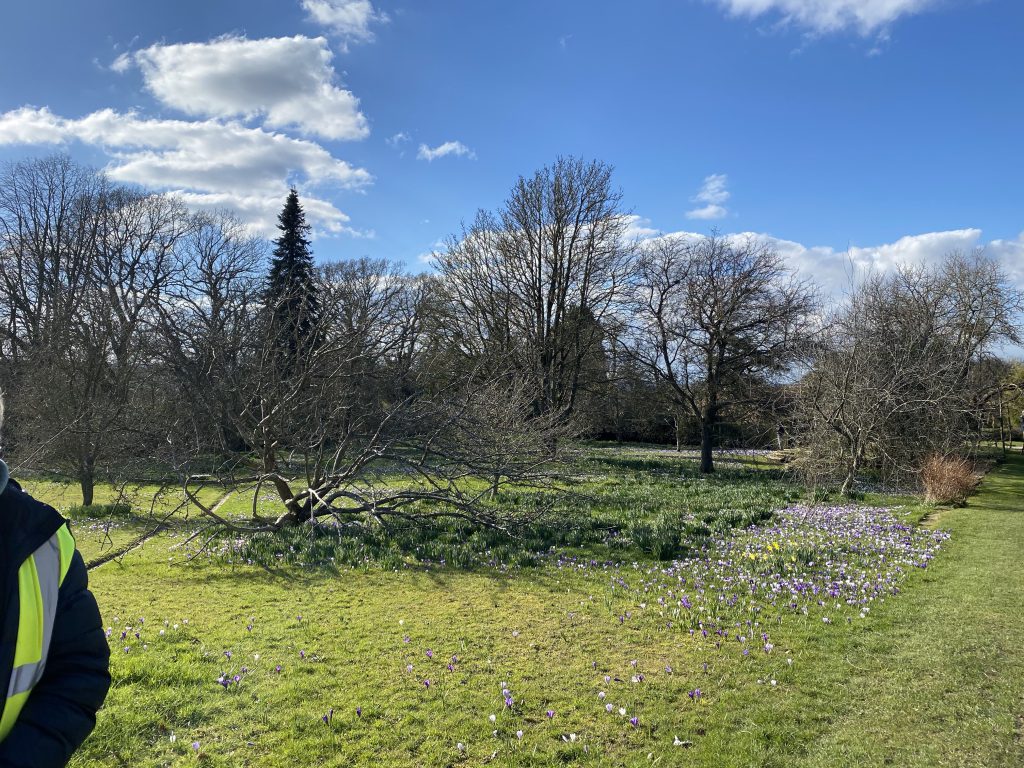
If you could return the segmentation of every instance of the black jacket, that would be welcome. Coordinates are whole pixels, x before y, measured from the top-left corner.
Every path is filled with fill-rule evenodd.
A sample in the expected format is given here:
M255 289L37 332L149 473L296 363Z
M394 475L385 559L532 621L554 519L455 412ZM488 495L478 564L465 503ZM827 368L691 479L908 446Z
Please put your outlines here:
M43 677L33 689L9 735L0 744L0 768L62 768L93 729L96 712L103 702L109 687L109 650L96 601L87 588L87 570L77 550L59 592L56 618ZM0 710L3 705L13 665L19 618L17 571L23 561L55 533L65 520L54 509L32 498L12 479L0 495L0 683Z

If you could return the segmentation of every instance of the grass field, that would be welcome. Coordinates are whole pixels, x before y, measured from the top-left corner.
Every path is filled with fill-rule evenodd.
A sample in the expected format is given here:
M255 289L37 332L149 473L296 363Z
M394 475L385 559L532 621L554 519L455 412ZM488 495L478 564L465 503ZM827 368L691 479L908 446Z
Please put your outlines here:
M701 766L950 765L1024 765L1020 726L1024 710L1024 658L1017 652L1024 615L1024 581L1017 563L1024 544L1024 462L1015 456L989 476L965 509L932 509L912 503L890 511L836 505L807 508L799 490L757 456L737 456L714 481L697 478L692 458L640 448L592 450L578 468L573 489L550 510L569 532L549 531L515 545L443 529L424 539L400 533L399 544L301 532L288 542L228 543L187 562L181 543L194 520L178 513L170 530L89 575L110 633L114 685L95 731L72 766L511 765L692 765ZM74 529L87 560L153 527L146 514L97 519L78 513ZM33 493L68 506L59 484L28 484Z

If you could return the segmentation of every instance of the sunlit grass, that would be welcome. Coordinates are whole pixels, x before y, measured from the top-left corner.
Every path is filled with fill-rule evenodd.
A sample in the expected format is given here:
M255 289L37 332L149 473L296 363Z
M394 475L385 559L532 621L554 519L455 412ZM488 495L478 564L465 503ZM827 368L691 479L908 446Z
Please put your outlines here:
M515 542L493 558L505 568L468 561L437 565L439 554L457 552L455 539L413 539L389 558L369 547L331 564L329 546L315 564L297 565L316 552L300 541L297 558L269 556L250 566L236 549L186 562L180 544L194 517L90 575L112 638L114 685L95 733L74 761L75 766L242 765L651 765L1020 765L1012 715L1024 673L1011 639L1023 616L1020 578L1010 561L1024 535L1019 499L1024 483L1024 464L1016 460L989 479L967 508L941 512L954 537L927 570L914 569L900 584L901 593L875 600L865 618L827 606L837 621L824 625L821 611L748 614L771 638L773 650L743 656L740 644L690 635L655 598L664 592L644 586L663 566L629 540L630 525L678 516L724 521L716 536L763 518L761 509L785 506L800 490L773 469L758 475L735 468L708 482L696 476L692 459L621 455L613 449L580 462L575 492L555 504L555 517L569 524L588 519L576 540L550 533L563 557L509 564L512 553L547 543L547 535ZM92 547L105 535L84 515L75 522L81 549ZM931 510L908 496L898 516L912 524ZM498 503L525 504L530 493L518 490ZM131 519L114 537L146 527ZM469 536L461 544L469 551L487 541ZM515 700L505 707L502 682Z

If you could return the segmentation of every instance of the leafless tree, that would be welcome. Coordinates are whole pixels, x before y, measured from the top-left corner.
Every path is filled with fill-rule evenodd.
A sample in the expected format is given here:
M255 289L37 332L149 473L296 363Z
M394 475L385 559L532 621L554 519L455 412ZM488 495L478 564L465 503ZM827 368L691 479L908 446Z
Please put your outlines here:
M839 478L843 492L849 491L859 474L870 467L889 480L913 480L928 455L963 455L974 444L982 407L996 381L984 374L990 349L1001 341L1020 341L1013 319L1021 307L1021 295L1011 286L1000 266L980 254L951 253L938 267L902 265L887 274L869 273L853 289L847 303L830 314L815 349L814 367L801 383L801 398L806 425L804 466L812 476Z
M632 290L634 327L632 340L635 356L666 389L678 422L689 415L699 423L701 438L701 472L712 473L716 428L724 411L761 404L766 383L788 372L815 330L816 295L810 284L795 277L787 270L782 257L768 242L712 236L694 240L677 236L656 239L645 246Z
M603 353L603 323L613 313L631 264L631 255L623 240L626 222L622 214L620 193L612 187L610 166L574 158L559 158L554 164L519 179L502 208L495 213L480 211L473 223L448 241L447 248L436 257L447 308L445 328L449 343L475 367L489 360L512 365L522 378L533 383L533 415L572 414L588 383L586 372L602 366L593 364Z
M175 248L175 266L159 309L159 354L166 372L169 400L175 404L178 414L167 427L172 434L168 444L179 448L178 459L208 451L225 455L247 449L246 437L239 433L234 415L245 407L236 385L252 362L258 331L258 317L267 243L252 234L229 214L194 214L188 229Z
M91 504L98 458L121 454L129 441L137 449L147 421L138 418L138 406L144 401L151 349L149 330L169 271L174 245L184 227L184 208L172 199L112 185L100 174L80 167L60 156L9 165L0 183L0 219L2 223L2 301L11 311L3 346L10 358L19 456L31 463L44 462L48 469L66 468L79 477L84 504Z
M515 522L504 518L488 500L502 484L540 479L542 466L549 458L547 443L557 428L546 419L530 418L531 401L521 380L510 374L478 371L437 380L431 361L422 359L431 348L420 341L422 281L408 278L386 261L364 260L323 266L318 275L317 343L284 376L273 360L277 336L265 322L252 365L232 383L245 405L236 415L238 428L252 448L252 461L232 467L231 482L252 488L253 506L250 522L228 521L205 507L216 526L260 532L327 517L345 524L388 525L393 519L420 520L449 516L507 528ZM269 511L258 502L268 488L277 499ZM195 481L195 475L185 485L195 502Z

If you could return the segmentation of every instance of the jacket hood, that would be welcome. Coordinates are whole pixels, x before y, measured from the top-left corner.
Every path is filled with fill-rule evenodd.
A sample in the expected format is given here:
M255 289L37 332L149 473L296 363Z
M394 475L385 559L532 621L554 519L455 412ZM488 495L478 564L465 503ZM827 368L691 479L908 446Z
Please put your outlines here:
M19 564L52 536L64 522L63 518L55 509L34 499L22 489L16 481L10 478L6 465L0 460L0 551L4 556L4 562Z

